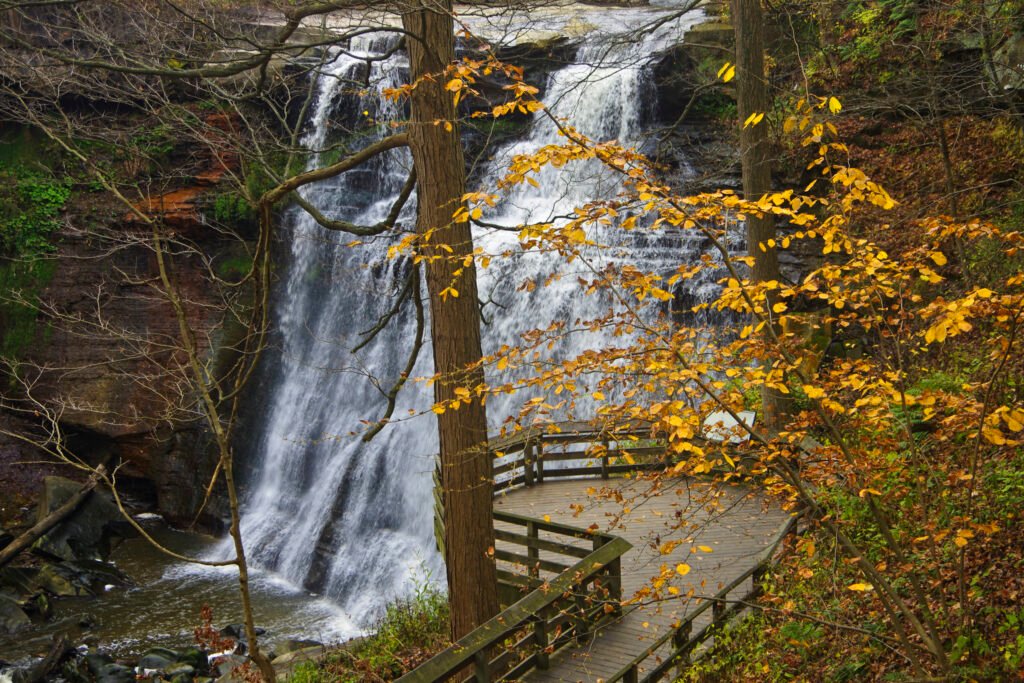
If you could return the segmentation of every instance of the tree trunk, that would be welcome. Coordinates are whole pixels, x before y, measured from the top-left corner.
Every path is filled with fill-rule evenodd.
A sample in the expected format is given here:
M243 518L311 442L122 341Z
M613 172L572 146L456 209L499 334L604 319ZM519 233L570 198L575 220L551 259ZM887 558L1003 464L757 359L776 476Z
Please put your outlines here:
M418 183L418 232L432 231L429 241L420 247L426 263L426 279L430 302L432 340L435 368L440 380L435 383L435 400L440 403L458 399L455 388L473 389L484 382L481 360L480 320L470 224L452 222L465 192L465 167L452 95L445 90L444 68L454 61L454 36L450 0L412 0L402 18L408 37L410 76L416 86L412 92L409 137ZM445 547L452 636L455 640L498 613L496 572L493 558L492 481L490 454L487 449L487 425L484 404L475 399L437 415L445 509Z
M767 113L769 100L764 68L764 25L760 0L730 0L736 47L736 83L738 116L741 128L740 144L744 198L753 202L771 190L771 171L766 123L742 126L752 113ZM775 225L771 216L757 217L748 213L746 221L746 237L749 255L753 258L752 279L756 282L778 280L780 276L776 249L766 243L775 238ZM764 423L772 429L781 426L784 410L784 395L764 385L761 390ZM766 315L772 316L773 298L769 296L765 302Z

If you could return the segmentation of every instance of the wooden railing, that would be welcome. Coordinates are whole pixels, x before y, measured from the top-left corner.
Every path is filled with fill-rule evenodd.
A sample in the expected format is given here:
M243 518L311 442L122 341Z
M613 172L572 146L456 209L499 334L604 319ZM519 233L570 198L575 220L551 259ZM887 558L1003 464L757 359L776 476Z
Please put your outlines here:
M650 425L623 426L613 429L596 429L587 422L563 422L540 428L530 428L506 437L491 439L489 443L495 494L520 485L531 486L550 479L595 476L607 479L610 475L664 467L665 442L649 439ZM434 473L434 532L438 550L444 554L444 505L441 482L441 462L437 461Z
M672 669L681 669L690 663L692 653L720 633L731 619L749 606L750 602L760 596L762 579L773 563L776 551L787 535L796 533L799 517L794 517L778 533L757 558L753 566L709 598L704 598L702 604L689 614L675 627L650 644L628 664L613 675L605 679L605 683L653 683L661 680L669 674ZM712 613L711 622L693 634L695 622L710 609ZM751 584L749 590L738 596L732 595L749 580Z
M601 626L621 617L621 556L633 546L621 537L495 510L495 542L522 547L523 551L495 547L502 604L513 604L438 655L399 679L399 683L431 683L455 676L478 683L517 680L533 669L547 669L551 654L594 633ZM666 467L664 442L639 440L649 434L649 427L625 428L613 432L596 430L583 423L562 423L556 431L529 430L489 443L494 459L495 494L519 485L531 486L559 477L599 476L606 479L614 474ZM797 518L793 518L756 559L753 566L705 601L677 625L648 646L606 682L644 683L662 680L674 667L686 666L692 653L710 640L761 591L760 583L784 537L796 530ZM443 551L443 504L439 472L435 472L435 526L439 547ZM695 622L710 609L712 621L694 634ZM752 585L742 596L732 596L748 579Z
M599 476L605 479L614 474L664 467L665 442L649 440L650 425L625 426L611 430L594 428L590 423L559 423L542 429L534 428L491 441L489 447L494 457L492 473L496 493L520 485L531 486L549 479L588 476Z
M399 679L399 683L424 683L445 680L458 674L467 674L465 680L481 683L518 679L533 668L546 669L552 653L583 638L605 623L621 615L621 556L633 546L624 539L606 534L595 534L579 528L498 512L495 521L524 528L525 533L502 531L499 540L525 547L524 555L508 551L496 551L496 559L523 565L527 571L521 577L525 589L537 585L526 595L444 651ZM571 557L583 556L570 566L540 557L542 552ZM589 550L576 544L553 541L550 536L587 540L593 546ZM556 573L550 580L543 580L541 572ZM506 572L506 577L515 576L515 572Z

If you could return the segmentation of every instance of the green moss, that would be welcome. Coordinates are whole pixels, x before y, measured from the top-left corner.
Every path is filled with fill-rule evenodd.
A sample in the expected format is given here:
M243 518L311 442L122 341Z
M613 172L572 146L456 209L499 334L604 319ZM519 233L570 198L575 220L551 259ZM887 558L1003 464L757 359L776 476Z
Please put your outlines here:
M39 292L52 280L56 266L54 260L36 259L29 261L0 261L0 359L21 360L26 349L36 345L48 343L52 331L46 325L41 330L38 321Z
M215 196L211 214L216 222L228 225L237 225L253 221L256 217L255 207L244 197L236 192L227 192Z
M230 256L219 260L216 265L216 269L217 275L223 279L236 280L247 275L251 271L253 264L251 256L242 254Z

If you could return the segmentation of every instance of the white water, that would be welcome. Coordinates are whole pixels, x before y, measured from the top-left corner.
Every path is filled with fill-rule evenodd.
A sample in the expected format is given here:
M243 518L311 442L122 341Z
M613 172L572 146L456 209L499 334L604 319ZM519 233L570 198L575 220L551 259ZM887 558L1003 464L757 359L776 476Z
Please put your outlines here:
M432 534L432 472L437 429L429 411L432 389L411 381L402 392L394 421L367 445L351 434L381 415L385 401L382 394L397 378L412 343L413 322L408 314L393 322L369 345L358 353L349 353L401 289L408 264L386 257L387 238L371 239L356 248L342 246L354 238L325 231L298 210L290 216L289 252L276 302L276 321L281 345L261 380L269 395L260 412L263 421L251 434L253 474L244 508L243 531L253 563L294 583L305 585L335 600L359 627L365 627L390 599L409 594L416 582L444 577ZM681 37L692 16L671 23L633 43L609 47L608 34L657 17L657 11L592 9L603 42L589 39L579 50L576 62L552 74L545 97L546 106L593 139L638 140L654 96L645 60ZM517 342L522 331L557 320L571 323L601 314L609 304L599 296L583 297L576 282L582 264L567 264L555 254L522 254L513 232L479 231L474 238L488 252L514 251L514 256L480 272L480 297L499 305L486 305L485 352ZM579 164L562 170L546 169L538 178L542 187L514 191L486 220L509 226L551 219L592 198L612 198L620 190L616 180L592 164ZM310 187L305 196L328 214L365 225L385 217L405 178L409 160L398 152L378 158L370 168ZM326 69L304 143L314 150L329 142L331 119L338 115L339 94L360 66L357 58L341 56ZM678 239L666 241L630 235L618 243L641 268L670 272L687 256ZM542 121L521 141L499 151L482 176L482 186L493 186L511 156L558 140L553 124ZM559 359L617 341L602 333L589 332L567 336L551 353ZM370 81L383 86L397 82L404 68L400 56L374 66ZM357 103L349 96L341 106L370 110L380 122L398 116L372 94ZM487 403L491 422L495 426L524 399L517 397ZM557 272L563 278L528 295L514 289L527 278L545 279ZM413 376L427 376L433 371L427 342ZM596 265L625 257L619 251L595 252L587 257ZM352 52L380 52L384 46L365 37ZM411 411L427 415L398 421Z

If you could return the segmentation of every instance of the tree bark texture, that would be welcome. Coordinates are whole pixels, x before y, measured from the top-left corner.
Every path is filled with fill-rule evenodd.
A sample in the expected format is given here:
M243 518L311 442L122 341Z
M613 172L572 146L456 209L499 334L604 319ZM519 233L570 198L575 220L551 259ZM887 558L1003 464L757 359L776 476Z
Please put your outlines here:
M741 128L740 145L744 197L750 201L755 201L771 190L771 167L766 123L742 126L753 113L766 113L770 104L764 66L764 24L760 0L731 0L732 23L734 28L736 59L736 84L738 117ZM748 213L746 220L746 238L749 254L754 260L751 277L756 282L779 280L780 274L776 248L767 246L767 242L775 237L775 225L772 216L757 217ZM777 428L781 425L783 410L783 395L765 386L762 390L763 419L769 427ZM765 302L766 314L772 316L773 299L769 297Z
M417 178L418 200L417 230L422 234L432 230L430 240L422 246L430 304L433 356L439 379L435 384L435 400L440 403L457 399L456 387L474 388L484 382L481 360L480 318L470 223L454 223L452 216L461 205L466 186L464 159L452 95L446 91L444 69L454 61L454 34L450 0L410 0L402 17L407 36L412 91L409 139ZM445 515L445 551L453 640L462 636L498 613L496 572L493 558L492 479L485 408L476 398L437 415ZM441 292L451 287L459 293L441 297Z

